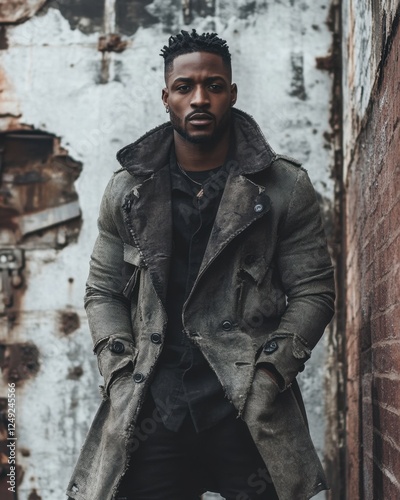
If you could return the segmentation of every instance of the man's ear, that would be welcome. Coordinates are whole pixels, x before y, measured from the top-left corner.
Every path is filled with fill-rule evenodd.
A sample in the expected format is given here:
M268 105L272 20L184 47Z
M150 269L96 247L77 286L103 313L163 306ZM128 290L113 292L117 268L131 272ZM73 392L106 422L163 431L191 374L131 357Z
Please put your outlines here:
M162 100L165 107L167 109L169 108L168 103L168 97L169 95L168 90L166 87L162 89Z
M234 83L232 84L231 85L231 106L232 106L236 103L238 90L237 87L238 86Z

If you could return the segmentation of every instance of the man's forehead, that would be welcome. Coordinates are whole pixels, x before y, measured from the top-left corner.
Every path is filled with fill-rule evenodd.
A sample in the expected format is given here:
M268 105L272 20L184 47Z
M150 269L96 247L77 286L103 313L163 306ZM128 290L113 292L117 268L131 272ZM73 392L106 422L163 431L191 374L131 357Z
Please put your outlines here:
M200 72L204 74L213 74L213 76L219 76L225 78L229 78L230 74L229 70L220 55L207 52L194 52L190 53L184 54L178 56L173 60L173 64L169 75L174 80L179 77L189 77L193 74L197 74Z

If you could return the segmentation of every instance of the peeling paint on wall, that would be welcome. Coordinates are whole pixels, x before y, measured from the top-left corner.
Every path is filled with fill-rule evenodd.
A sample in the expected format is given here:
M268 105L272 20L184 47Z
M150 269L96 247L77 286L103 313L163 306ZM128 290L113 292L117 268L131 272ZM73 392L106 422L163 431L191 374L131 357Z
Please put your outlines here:
M307 96L305 88L304 75L304 58L302 53L291 53L291 79L290 90L289 95L296 97L301 100L306 100Z
M0 26L0 50L6 50L8 47L8 43L5 26Z
M105 2L96 0L51 0L43 11L44 14L46 12L51 8L59 10L63 16L68 22L72 30L78 29L83 33L87 34L103 31L104 8Z
M81 366L76 366L74 367L69 369L69 374L68 372L67 378L71 380L79 380L82 375L83 375L83 370Z
M149 12L146 7L152 3L151 0L138 1L122 0L116 0L115 4L116 22L116 27L119 32L125 35L132 35L141 27L146 28L158 23L160 20L157 15L155 15ZM164 7L163 12L166 10Z
M18 343L14 344L0 344L0 367L4 380L8 383L15 383L17 387L21 386L25 381L35 376L39 370L40 365L39 360L39 352L37 347L31 343Z
M63 335L69 335L75 331L80 327L80 320L79 316L76 312L70 311L63 311L59 313L60 315L60 330Z
M36 489L34 489L29 493L28 500L42 500L42 497L37 493Z
M31 17L37 13L41 7L45 4L46 0L0 0L0 23L19 23L24 22Z

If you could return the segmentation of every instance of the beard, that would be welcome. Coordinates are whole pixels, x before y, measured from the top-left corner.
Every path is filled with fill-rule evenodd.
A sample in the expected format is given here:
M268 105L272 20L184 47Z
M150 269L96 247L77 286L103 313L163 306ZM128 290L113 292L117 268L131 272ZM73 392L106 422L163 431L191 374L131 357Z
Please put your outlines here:
M224 134L230 125L231 110L229 107L221 118L220 122L216 125L211 133L205 133L204 135L190 134L186 128L187 121L185 120L182 125L182 121L170 108L170 118L171 124L174 130L184 139L189 142L193 144L214 144L218 142Z

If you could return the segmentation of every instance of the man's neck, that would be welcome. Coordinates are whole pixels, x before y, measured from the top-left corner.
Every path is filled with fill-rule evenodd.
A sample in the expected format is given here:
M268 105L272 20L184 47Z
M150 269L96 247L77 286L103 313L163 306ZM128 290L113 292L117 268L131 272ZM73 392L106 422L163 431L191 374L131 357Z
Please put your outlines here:
M175 152L177 160L181 167L189 171L200 171L209 170L217 167L221 165L225 162L228 153L229 145L229 130L215 143L206 143L194 144L182 138L178 133L174 131Z

